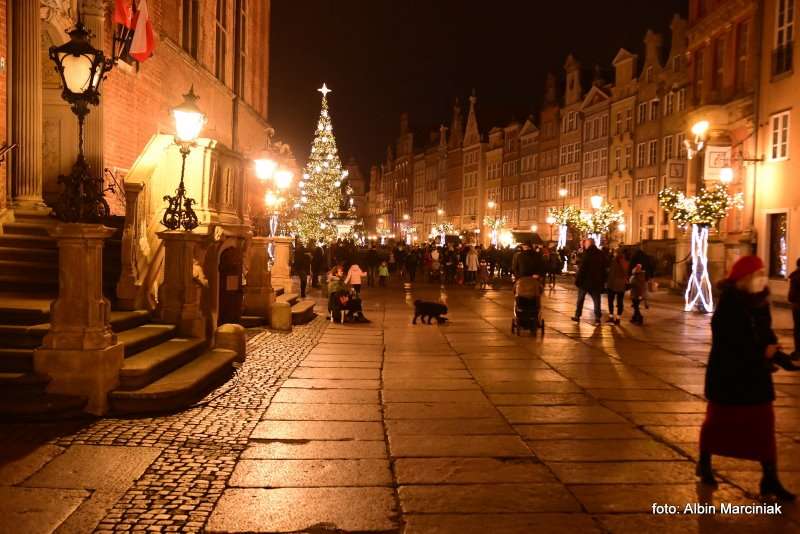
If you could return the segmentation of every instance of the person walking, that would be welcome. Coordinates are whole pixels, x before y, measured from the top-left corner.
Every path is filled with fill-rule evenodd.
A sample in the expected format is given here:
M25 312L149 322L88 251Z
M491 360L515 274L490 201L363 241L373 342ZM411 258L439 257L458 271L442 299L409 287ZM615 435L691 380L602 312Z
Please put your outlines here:
M788 300L792 307L793 329L794 348L793 355L794 358L800 357L800 257L796 262L796 269L789 275L790 287L789 286Z
M583 243L584 251L580 261L575 281L578 291L575 315L571 318L578 323L582 314L585 298L588 293L591 297L594 305L595 326L601 326L601 297L606 279L606 255L597 248L593 239L585 239Z
M311 264L312 286L314 288L320 287L319 280L320 276L326 269L324 252L320 246L317 246L312 243L313 252L311 258Z
M298 244L295 250L294 262L292 266L295 273L300 278L300 286L301 298L305 298L307 283L310 272L311 260L311 256L301 244Z
M609 316L609 321L619 326L623 311L623 306L624 296L628 282L628 264L622 251L618 250L610 263L606 284ZM616 301L616 315L614 311Z
M405 258L405 270L407 275L410 282L415 282L418 264L419 257L417 248L415 247L409 250Z
M377 274L379 263L379 256L377 251L373 245L370 245L366 255L366 261L368 273L368 286L373 287L377 279L378 273Z
M380 287L386 287L388 283L389 277L389 269L387 261L383 261L378 268L379 284Z
M470 246L466 256L467 282L474 285L476 283L477 273L479 265L479 259L478 254L474 246Z
M712 340L705 379L705 396L708 401L705 418L700 431L699 460L696 471L703 483L716 486L712 468L712 456L717 455L759 461L762 468L760 491L762 497L774 497L779 500L792 501L796 496L784 488L778 477L774 409L775 393L772 378L772 359L782 351L772 327L766 275L763 262L758 256L744 256L735 262L727 278L719 284L720 298L711 322Z
M357 296L360 298L360 292L362 284L362 278L368 274L362 271L358 263L355 262L350 265L345 280L345 284L351 285Z
M631 289L631 294L633 313L631 323L639 325L643 325L643 316L641 313L641 306L643 302L646 302L648 285L645 271L642 265L637 263L632 268L629 282Z

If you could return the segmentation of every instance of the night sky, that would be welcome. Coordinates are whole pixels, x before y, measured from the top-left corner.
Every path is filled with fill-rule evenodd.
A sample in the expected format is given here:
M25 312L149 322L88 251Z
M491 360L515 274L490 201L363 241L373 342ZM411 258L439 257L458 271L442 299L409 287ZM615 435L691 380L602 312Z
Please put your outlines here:
M329 98L334 129L343 161L354 156L366 174L370 165L383 159L387 143L395 141L401 111L408 111L416 145L426 145L430 131L450 122L453 99L458 95L466 111L466 100L473 87L477 91L479 127L484 135L492 126L503 126L513 119L522 120L539 109L546 73L551 70L561 75L566 54L573 52L588 72L597 63L611 75L610 61L621 46L643 57L643 38L648 27L663 33L668 51L669 24L674 12L686 16L688 0L402 0L272 0L269 119L277 129L278 137L290 143L299 162L306 161L319 111L320 95L316 90L324 80L333 91Z

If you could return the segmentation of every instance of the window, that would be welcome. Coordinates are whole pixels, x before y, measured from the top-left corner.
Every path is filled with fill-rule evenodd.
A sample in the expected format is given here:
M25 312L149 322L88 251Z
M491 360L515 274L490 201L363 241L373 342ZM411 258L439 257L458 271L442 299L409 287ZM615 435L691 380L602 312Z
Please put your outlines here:
M247 0L239 0L239 10L237 20L237 43L238 67L235 82L235 90L237 94L241 96L244 94L245 82L245 77L247 61L247 53L246 55L247 45L246 31L247 25Z
M633 110L634 109L630 108L626 110L626 126L625 124L626 131L632 131L633 127Z
M735 76L735 85L738 90L742 90L746 88L748 80L749 60L748 54L750 33L750 21L748 20L738 24L736 36L736 50L737 62Z
M216 0L215 25L215 67L214 74L224 85L226 76L226 58L227 36L227 0Z
M622 113L621 111L617 111L615 115L615 134L620 134L622 130Z
M619 171L621 168L622 151L621 147L616 147L615 149L614 160L614 171Z
M674 111L675 93L671 91L666 95L665 100L664 116L670 116Z
M674 157L674 152L673 137L670 135L664 137L663 144L663 157L664 161L668 161Z
M608 158L607 149L600 149L600 175L605 176L608 174L608 164L607 160Z
M585 151L584 156L584 176L588 177L592 175L591 172L592 157L591 153Z
M675 135L675 142L677 147L678 159L687 159L687 154L685 142L685 133L679 133Z
M778 0L777 5L775 39L775 48L773 52L773 76L779 75L792 70L792 57L794 33L794 0Z
M631 196L631 182L627 180L624 184L624 198L625 196L627 198Z
M657 140L650 140L648 143L648 150L647 161L648 165L655 165L657 161Z
M683 88L678 91L677 96L677 111L684 111L686 108L686 88Z
M725 38L724 37L716 39L714 46L714 75L712 81L712 89L718 91L722 90L724 77L725 40Z
M645 180L643 179L637 179L636 182L636 195L639 196L643 196L645 193Z
M701 48L696 51L694 75L694 96L696 102L703 102L703 90L705 62L704 58L705 54L705 48Z
M636 167L642 167L645 165L646 143L638 143L636 151Z
M673 72L675 73L679 73L682 67L682 57L679 55L677 55L673 57L672 64Z
M569 150L569 146L567 145L562 145L561 147L560 164L565 166L568 162L569 154L570 156Z
M649 115L649 120L657 120L659 115L659 99L655 99L650 102Z
M637 124L641 124L645 122L647 117L647 103L640 103L638 106L637 120Z
M602 115L600 122L600 132L598 136L607 137L609 132L609 115Z
M769 276L785 279L788 275L788 247L787 224L787 217L786 213L768 214L769 242Z
M633 167L632 162L633 145L630 145L630 144L625 146L625 164L624 168L629 169Z
M771 126L770 149L769 160L783 160L788 158L789 115L788 111L771 116L770 122Z
M199 0L182 0L182 25L181 44L183 49L193 57L197 59L198 51L199 19Z
M657 181L656 177L651 177L647 179L647 194L652 195L656 194L657 190Z

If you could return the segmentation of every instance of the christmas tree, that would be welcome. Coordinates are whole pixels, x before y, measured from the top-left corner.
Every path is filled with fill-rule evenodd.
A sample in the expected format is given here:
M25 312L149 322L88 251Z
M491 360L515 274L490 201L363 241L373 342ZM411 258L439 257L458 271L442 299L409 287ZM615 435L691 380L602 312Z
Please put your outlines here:
M349 196L351 191L346 179L349 172L342 169L328 109L327 95L332 91L324 84L319 90L322 94L321 110L309 158L306 164L302 179L299 183L298 197L294 203L297 213L292 224L294 232L302 241L307 243L312 240L318 243L329 242L337 238L337 230L336 219L349 215L352 208Z

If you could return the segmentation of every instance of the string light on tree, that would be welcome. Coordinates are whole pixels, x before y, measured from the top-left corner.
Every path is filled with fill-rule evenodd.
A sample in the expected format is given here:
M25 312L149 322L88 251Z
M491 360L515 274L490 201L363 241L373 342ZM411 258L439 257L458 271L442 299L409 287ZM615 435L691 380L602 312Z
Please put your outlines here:
M732 208L742 209L743 205L743 198L741 193L729 195L726 183L732 178L732 172L726 172L721 175L723 179L721 183L710 189L701 189L697 196L688 197L682 192L668 187L659 192L659 204L671 214L671 218L684 230L691 225L691 246L692 268L685 294L685 311L698 310L710 314L714 309L711 283L708 271L708 238L710 228L717 225Z
M333 214L341 216L351 216L354 210L350 197L352 190L347 180L348 172L342 168L330 117L327 97L331 90L325 84L318 90L322 95L320 116L316 126L315 134L303 177L299 185L299 202L294 202L300 206L292 223L292 230L305 242L312 240L320 243L333 241L338 235L337 226L334 221L324 222Z

